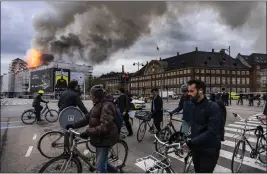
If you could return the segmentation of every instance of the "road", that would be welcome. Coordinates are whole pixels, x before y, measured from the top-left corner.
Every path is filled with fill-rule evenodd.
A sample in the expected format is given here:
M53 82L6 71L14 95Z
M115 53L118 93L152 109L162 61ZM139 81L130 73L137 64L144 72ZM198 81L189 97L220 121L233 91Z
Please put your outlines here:
M1 172L8 173L12 172L13 173L20 172L26 173L37 172L44 163L49 160L41 155L37 149L37 143L42 134L50 130L60 130L59 123L47 124L49 123L28 125L23 124L20 119L21 113L25 110L31 108L31 100L23 99L4 99L1 103L1 153ZM261 112L264 108L252 107L248 107L246 103L244 106L236 106L235 102L232 102L232 106L227 107L228 114L226 126L226 132L225 136L226 141L223 142L219 160L215 170L215 172L230 172L231 159L235 144L233 137L237 131L237 128L243 125L238 118L234 118L231 113L236 112L246 118L254 114ZM154 151L153 135L149 133L146 134L142 142L138 143L136 139L136 134L140 121L135 119L133 124L134 136L126 139L129 149L128 159L126 163L125 172L144 172L136 161L139 158L150 155ZM266 170L266 166L255 163L255 159L251 159L248 152L243 166L241 169L242 172L255 173L264 173ZM183 166L183 160L179 158L174 154L170 154L172 163L177 173L182 172ZM177 105L178 101L171 101L164 103L164 109L174 109ZM58 104L54 102L50 102L48 107L56 109ZM92 106L92 101L85 101L85 105L89 110ZM256 136L250 135L250 140L254 145ZM258 122L250 122L249 126L253 127L257 126ZM84 146L80 144L79 149L82 151L86 150ZM176 127L181 126L177 122ZM151 104L147 104L148 109ZM88 172L86 168L85 168L84 172Z

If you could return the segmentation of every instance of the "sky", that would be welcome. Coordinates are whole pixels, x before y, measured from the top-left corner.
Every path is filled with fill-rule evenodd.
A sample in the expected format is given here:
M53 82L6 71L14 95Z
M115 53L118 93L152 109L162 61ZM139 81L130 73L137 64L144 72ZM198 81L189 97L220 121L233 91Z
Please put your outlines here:
M138 67L133 65L134 62L139 62L144 64L148 61L161 58L166 58L171 56L175 56L178 52L181 54L188 52L194 51L197 46L199 51L210 51L213 49L218 52L221 48L228 48L229 44L231 47L231 56L234 57L239 53L247 55L254 53L266 53L266 3L262 2L250 8L249 5L242 7L242 4L223 4L214 8L209 8L202 6L195 7L172 2L167 4L167 10L163 15L156 17L149 22L150 33L143 33L126 49L119 49L115 52L107 59L94 66L93 75L99 75L113 71L120 71L123 64L126 72L133 72L137 71ZM45 11L51 8L47 2L27 2L20 1L16 2L1 2L1 74L8 72L8 66L12 59L19 58L24 59L28 49L32 48L32 41L36 36L36 30L33 24L33 17L41 11ZM81 32L76 29L76 33ZM156 50L158 45L159 51ZM247 11L245 8L251 9Z

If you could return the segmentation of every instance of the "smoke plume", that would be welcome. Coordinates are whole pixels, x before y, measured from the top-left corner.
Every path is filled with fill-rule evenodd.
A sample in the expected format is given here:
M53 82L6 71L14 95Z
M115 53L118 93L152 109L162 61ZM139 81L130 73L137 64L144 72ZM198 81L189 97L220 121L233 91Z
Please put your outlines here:
M150 26L151 21L160 17L164 17L177 20L178 17L206 9L212 9L220 15L221 22L236 30L241 28L245 25L252 25L256 28L262 28L262 18L255 17L253 24L247 21L253 16L253 9L259 8L259 2L137 2L133 1L119 2L104 2L48 2L49 9L36 15L33 20L33 24L36 34L31 45L42 52L51 53L58 57L66 56L73 59L81 59L92 64L98 64L110 58L113 54L122 49L128 49L139 39L143 36L150 34L151 29ZM261 41L261 36L255 42ZM265 31L261 29L260 31Z

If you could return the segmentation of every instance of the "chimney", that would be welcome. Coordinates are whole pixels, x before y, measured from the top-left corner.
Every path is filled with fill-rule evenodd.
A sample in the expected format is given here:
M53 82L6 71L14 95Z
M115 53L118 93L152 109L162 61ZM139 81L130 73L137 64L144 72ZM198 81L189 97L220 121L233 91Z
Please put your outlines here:
M179 52L177 52L177 56L179 56Z
M212 49L213 54L214 53L214 49Z
M198 47L196 47L196 51L198 51Z

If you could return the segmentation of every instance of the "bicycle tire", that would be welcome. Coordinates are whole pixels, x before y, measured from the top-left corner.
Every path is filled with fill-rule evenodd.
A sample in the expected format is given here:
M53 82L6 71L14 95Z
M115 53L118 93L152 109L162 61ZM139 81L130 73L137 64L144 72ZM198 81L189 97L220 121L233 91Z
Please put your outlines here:
M118 159L116 160L118 161L120 160L121 162L121 164L116 166L116 167L120 167L120 168L124 167L128 156L128 151L129 149L127 143L123 140L119 139L121 140L117 140L119 141L110 149L109 153L112 153L113 149L114 148L118 149L119 150L123 149L121 148L123 147L124 148L125 152L124 156L123 154L123 159ZM113 156L110 156L111 155L113 154L109 154L109 159L109 160L113 160L115 159L111 157ZM120 148L116 148L115 146L117 145L117 147L118 147L118 144L120 144L123 146L121 147ZM117 155L118 157L118 154Z
M50 131L48 132L47 132L41 136L38 142L37 147L37 148L41 154L43 156L47 158L55 158L61 156L64 152L64 136L63 132L57 131ZM43 139L49 135L50 134L58 134L59 136L60 137L56 140L60 140L58 139L63 138L62 149L62 153L59 154L61 155L51 156L46 153L44 153L44 149L43 151L41 144L42 146L42 143ZM52 147L56 149L57 148L53 147L52 143L51 145Z
M64 159L67 160L70 158L70 155L64 155L62 156L58 156L60 157L53 158L43 165L41 169L40 169L38 173L49 173L45 171L50 165L58 161L63 159L64 161ZM78 160L80 159L76 157L72 157L71 160L71 162L75 162L71 164L73 165L74 163L77 167L77 171L74 173L82 173L82 165L80 160ZM53 172L48 172L51 173ZM58 173L60 172L55 172Z
M234 150L231 162L231 169L232 173L238 173L240 171L243 161L245 154L245 148L246 144L245 141L241 140L239 140L236 145ZM235 156L238 152L240 144L242 146L242 150L241 157L242 155L241 159L242 159L240 164L237 170L236 171L234 170ZM243 144L243 145L241 144L242 142Z
M142 141L145 135L147 127L147 122L146 121L142 121L140 125L139 126L137 134L137 141L140 142ZM142 135L140 139L139 135L141 130L141 126L144 125L144 134L143 137Z
M21 121L25 124L29 125L34 123L37 119L35 114L35 111L33 109L29 109L29 110L24 111L21 116ZM30 117L30 119L33 114L35 117L32 118L34 118L32 122L25 122L24 118L26 113L31 113ZM28 117L29 119L29 116Z
M166 127L161 130L160 131L157 136L158 136L159 139L164 142L168 141L168 140L170 137L172 133L169 127L168 126ZM159 152L159 148L160 149L158 141L155 141L155 148L156 152ZM169 138L168 136L169 134ZM164 136L161 136L162 135Z
M266 134L262 135L266 137L261 137L259 141L260 145L260 149L261 147L260 151L262 149L264 150L260 152L259 155L259 159L262 164L267 164L267 154L266 156L267 150L267 134L265 133ZM263 153L263 156L260 155Z
M57 110L53 109L49 109L45 114L45 118L49 123L53 123L57 121L58 119L59 114ZM51 113L53 112L55 113L51 115L53 115L53 118L55 115L55 119L53 120L48 119L48 113L52 114Z

